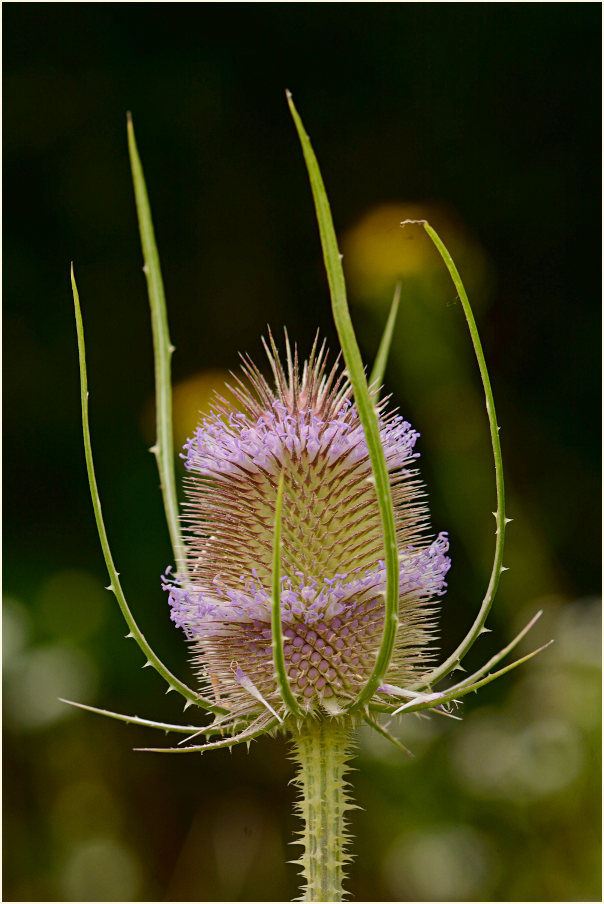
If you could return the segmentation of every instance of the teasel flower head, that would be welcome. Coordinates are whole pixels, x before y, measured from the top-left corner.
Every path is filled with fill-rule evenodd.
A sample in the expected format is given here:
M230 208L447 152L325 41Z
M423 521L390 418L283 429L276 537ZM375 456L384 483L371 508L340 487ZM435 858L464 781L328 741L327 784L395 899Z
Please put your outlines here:
M315 347L301 369L286 339L287 368L282 365L272 338L266 348L274 380L271 385L249 359L244 359L243 374L233 389L242 410L235 410L220 398L185 446L183 458L189 473L184 521L187 551L187 574L164 574L164 587L169 590L172 618L190 640L202 692L211 695L235 717L288 716L274 672L271 623L274 520L279 482L283 481L280 580L280 604L284 660L288 682L300 714L337 715L350 705L365 686L375 664L384 628L386 570L383 558L383 533L367 444L346 377L337 363L328 369L325 346ZM393 655L384 681L389 685L409 685L433 665L429 648L434 632L435 600L444 593L449 566L447 534L430 539L425 493L417 472L416 430L384 401L377 404L380 438L384 449L394 509L399 560L399 623Z

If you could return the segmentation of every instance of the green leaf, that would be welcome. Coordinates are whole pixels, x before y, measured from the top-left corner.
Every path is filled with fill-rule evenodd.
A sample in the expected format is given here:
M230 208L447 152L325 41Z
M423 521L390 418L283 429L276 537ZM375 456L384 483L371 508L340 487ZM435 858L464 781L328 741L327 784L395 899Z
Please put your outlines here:
M272 601L271 619L273 660L278 686L283 700L288 710L297 715L304 715L304 711L299 706L291 690L285 664L280 604L281 594L280 575L281 541L282 507L284 483L284 472L282 472L279 481L275 512L273 552Z
M215 713L224 713L228 711L199 695L178 679L166 668L151 648L135 621L126 601L113 560L103 519L93 460L90 433L88 409L88 391L84 332L78 291L72 265L71 272L71 280L74 300L78 345L81 392L81 409L86 465L90 490L98 533L110 581L109 589L114 593L129 629L129 633L137 643L150 665L161 675L171 688L177 691L189 701Z
M371 676L357 698L347 709L359 708L372 696L388 668L392 655L399 619L399 568L394 515L388 472L380 436L376 408L370 393L347 302L343 270L328 200L316 157L293 102L291 94L287 91L287 99L301 145L308 173L315 207L331 298L333 316L356 405L367 443L382 523L384 539L384 556L387 577L384 628L381 644Z
M373 388L375 393L379 393L379 388L383 385L384 376L393 336L399 306L401 291L401 283L398 283L396 287L388 318L380 343L369 380L369 385Z
M175 480L172 417L171 358L174 351L169 334L165 296L159 256L156 243L149 201L142 167L137 148L131 115L128 113L128 144L138 220L151 315L155 373L156 419L157 442L151 449L156 458L165 512L177 571L182 576L186 576L186 558L181 534Z
M424 220L406 220L400 225L404 226L413 224L422 225L440 254L458 293L469 330L479 368L485 396L494 459L497 503L496 520L496 538L493 567L485 596L475 620L465 637L451 655L439 666L424 676L419 688L431 686L449 674L462 660L477 639L483 628L493 603L501 574L504 569L502 563L506 523L504 481L501 448L494 402L490 379L475 320L467 294L456 266L448 250L439 236L430 224Z

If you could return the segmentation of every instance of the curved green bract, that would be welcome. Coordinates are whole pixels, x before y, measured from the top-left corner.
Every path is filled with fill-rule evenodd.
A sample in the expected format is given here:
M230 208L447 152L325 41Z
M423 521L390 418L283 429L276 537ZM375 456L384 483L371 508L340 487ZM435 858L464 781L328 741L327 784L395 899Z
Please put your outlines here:
M496 665L509 654L532 628L543 613L543 610L539 610L521 631L503 648L490 659L478 670L447 689L444 693L450 693L471 685L488 673L489 669ZM380 703L373 700L370 705L371 710L377 712L392 713L396 708L396 704Z
M113 560L103 519L92 454L88 410L88 391L84 333L78 292L72 265L71 276L77 332L80 375L82 422L86 464L90 490L98 533L104 558L111 582L109 588L115 596L128 626L130 634L137 643L150 665L162 676L169 686L178 692L190 702L215 713L226 713L228 710L215 704L196 693L173 675L163 664L151 648L137 625L127 604Z
M422 225L440 254L458 293L469 330L479 368L485 396L495 467L497 510L495 514L496 522L496 538L493 567L485 596L475 620L467 634L451 655L439 666L423 677L420 683L413 685L414 689L429 687L448 675L461 661L475 642L483 628L493 603L503 568L502 563L506 523L504 481L501 448L493 395L487 366L472 309L463 283L450 253L439 236L430 224L424 220L406 220L401 225L415 224Z
M399 306L401 291L401 285L399 282L396 287L388 318L384 330L369 379L369 385L377 395L383 382L386 367L391 345Z
M539 610L533 618L529 622L510 643L491 658L478 670L472 675L458 682L447 690L452 690L462 688L478 679L487 673L493 666L497 664L508 655L528 632L542 615L543 610Z
M170 342L165 296L159 256L155 238L150 206L142 167L136 144L132 118L128 113L128 144L141 243L145 263L143 269L146 277L151 316L154 356L156 403L156 443L151 449L156 458L166 518L177 570L183 577L186 573L186 560L180 527L175 477L172 420L171 361L174 348Z
M225 729L232 729L233 725L232 716L228 715L217 719L205 726L184 725L160 722L140 717L115 712L69 700L59 698L61 702L83 710L129 724L161 730L165 732L179 733L194 737L201 734L208 736L224 733ZM185 743L187 739L178 743ZM242 720L245 728L245 720Z
M385 606L384 629L380 647L372 673L357 698L346 709L350 710L362 706L373 695L390 664L399 620L399 568L394 515L389 478L383 449L380 438L376 408L369 390L359 349L347 304L344 276L329 204L317 160L290 93L287 91L287 99L301 145L309 177L316 213L330 292L334 320L359 416L364 432L369 452L384 535L384 560L386 565L387 583Z
M192 732L204 732L207 730L199 726L186 726L170 723L165 723L147 719L136 716L131 716L68 700L59 697L62 702L80 709L107 717L130 724L158 729L169 732L188 734Z
M278 719L268 721L263 717L254 721L243 731L238 734L216 742L212 742L202 745L183 747L159 748L134 748L139 752L150 752L180 754L187 753L202 753L208 750L214 749L229 748L241 743L250 741L261 735L269 732L275 728L278 724Z
M393 716L403 711L407 713L418 712L451 702L479 689L533 658L552 644L555 641L551 640L530 653L493 673L471 684L457 685L441 693L428 695L432 699L417 703L409 703L390 711Z
M304 711L299 706L291 690L285 664L280 602L281 593L280 578L281 540L282 506L284 483L284 475L282 471L279 483L275 511L275 518L273 552L272 595L271 620L273 661L278 685L283 701L290 712L297 715L304 715Z
M414 758L414 754L403 744L389 732L375 719L373 719L370 715L364 714L364 721L371 727L407 755Z

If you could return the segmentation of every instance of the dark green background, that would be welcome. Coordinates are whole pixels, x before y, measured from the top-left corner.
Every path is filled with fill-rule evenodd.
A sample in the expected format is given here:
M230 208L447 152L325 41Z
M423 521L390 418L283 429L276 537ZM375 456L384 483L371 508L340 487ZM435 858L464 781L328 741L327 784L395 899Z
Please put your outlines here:
M171 624L158 578L171 556L143 414L153 391L151 337L125 140L125 110L132 110L151 197L167 292L177 382L208 368L236 368L239 350L262 360L260 335L286 325L305 353L317 328L336 346L306 175L283 93L291 89L317 151L345 252L347 235L377 205L414 203L428 212L451 246L473 294L497 401L512 516L504 582L490 626L495 630L470 656L476 667L540 608L545 608L532 645L556 636L556 645L537 660L463 705L464 723L407 718L394 728L418 756L410 762L363 735L355 772L354 852L348 888L360 900L599 900L599 589L600 4L30 4L4 5L4 133L5 689L4 900L282 900L295 894L292 837L292 768L284 741L264 740L245 750L177 758L132 753L131 748L159 740L151 733L59 707L57 695L152 718L180 719L180 705L123 639L124 624L109 594L88 496L80 432L77 361L68 268L75 261L87 332L93 439L106 523L127 596L153 646L186 679L186 645ZM443 607L442 646L448 652L469 626L486 584L493 542L493 478L480 390L455 295L435 261L403 282L403 304L387 386L418 429L435 530L450 530L454 565ZM344 255L363 352L371 361L394 283L355 290L353 253ZM401 262L422 238L400 234ZM389 240L398 242L398 221L393 217Z

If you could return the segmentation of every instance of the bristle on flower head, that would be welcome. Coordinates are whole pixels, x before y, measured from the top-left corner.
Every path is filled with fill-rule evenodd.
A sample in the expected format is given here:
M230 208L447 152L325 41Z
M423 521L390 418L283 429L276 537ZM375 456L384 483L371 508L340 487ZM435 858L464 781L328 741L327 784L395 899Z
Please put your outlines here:
M286 341L287 373L271 338L266 350L274 378L274 389L248 358L242 367L249 386L238 378L234 391L243 410L235 412L220 400L185 445L183 459L189 473L185 517L189 576L164 575L164 587L170 591L172 618L193 643L196 663L205 686L236 715L252 714L264 705L283 714L284 710L273 667L271 620L271 590L275 508L279 479L284 474L281 573L281 607L285 662L291 689L302 709L333 711L355 698L370 676L382 637L386 579L381 522L366 441L347 380L337 364L327 371L325 345L315 346L300 375L297 356ZM380 433L390 478L400 559L400 618L396 645L387 680L398 685L426 671L431 659L424 646L432 638L433 598L443 593L450 563L446 533L430 543L425 537L428 516L423 488L414 466L417 434L397 412L387 412L383 401L378 410Z

